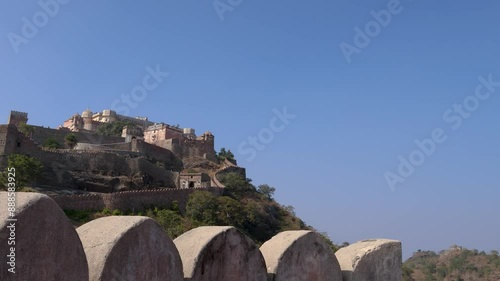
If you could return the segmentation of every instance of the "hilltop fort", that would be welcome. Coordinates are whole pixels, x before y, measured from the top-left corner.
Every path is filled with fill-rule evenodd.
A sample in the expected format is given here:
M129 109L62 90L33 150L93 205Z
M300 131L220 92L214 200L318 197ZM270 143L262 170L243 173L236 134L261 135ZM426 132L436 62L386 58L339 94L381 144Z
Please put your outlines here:
M55 129L34 125L28 123L28 113L15 111L11 111L7 124L0 125L0 169L6 169L8 154L23 154L39 159L45 166L37 185L56 192L61 190L73 192L99 192L106 193L122 191L168 188L198 188L223 187L217 177L226 172L235 172L245 175L245 169L237 166L236 161L218 158L214 148L214 136L210 131L197 136L192 128L181 128L163 123L149 121L147 117L131 117L120 115L110 109L99 112L93 112L88 109L70 117ZM122 124L121 135L106 135L99 132L100 128L109 124ZM76 144L70 145L65 141L70 134L76 138ZM59 144L57 148L45 146L47 142Z
M147 118L122 117L109 109L97 114L87 110L80 114L75 114L56 129L28 124L28 113L12 111L7 124L0 125L0 169L4 170L11 160L9 156L19 154L38 159L44 168L35 186L46 194L19 192L0 192L0 205L6 209L11 197L15 193L16 219L23 223L9 222L7 212L0 212L0 252L9 254L9 262L0 264L1 280L115 280L219 280L223 281L236 280L258 281L275 280L347 281L362 280L385 281L402 281L402 250L400 241L384 239L363 240L343 248L334 253L332 242L310 229L291 212L251 185L245 174L245 169L237 166L229 153L214 153L214 135L208 132L196 137L194 129L183 129L163 123L150 122ZM94 213L114 215L94 219L76 228L68 219L69 214L89 214ZM226 181L227 188L220 181L225 173L237 173L244 177L241 182ZM164 231L173 229L186 230L173 241ZM188 212L202 208L202 212L195 216L188 216ZM15 236L17 250L6 242ZM208 223L234 226L203 226ZM105 130L110 124L113 129L111 134ZM16 260L16 250L24 258ZM157 222L142 214L157 218ZM121 212L134 215L123 217ZM15 277L9 271L17 270ZM14 225L17 232L12 235ZM255 241L263 242L260 247ZM61 270L69 267L73 270Z

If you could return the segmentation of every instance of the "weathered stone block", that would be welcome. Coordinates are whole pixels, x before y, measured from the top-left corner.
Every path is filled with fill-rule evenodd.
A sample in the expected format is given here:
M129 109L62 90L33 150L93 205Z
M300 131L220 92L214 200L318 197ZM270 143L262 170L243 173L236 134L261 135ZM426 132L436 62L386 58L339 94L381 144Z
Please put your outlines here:
M195 281L266 281L266 276L265 263L261 253L254 242L236 229L232 227L205 226L194 229L185 233L174 240L181 256L184 268L184 280Z
M285 231L275 236L263 244L260 249L264 257L266 262L269 281L342 281L342 273L338 262L332 250L320 235L311 231Z
M146 280L151 281L183 281L182 263L178 252L172 241L155 221L147 217L133 216L113 216L98 219L83 225L77 229L87 257L89 267L90 281L100 280L107 281L115 280L126 281Z
M64 213L53 200L43 194L15 192L16 212L15 217L16 221L9 221L8 202L7 192L0 192L0 253L2 257L0 264L0 280L5 281L12 280L21 281L44 280L61 280L88 281L89 276L87 262L83 248L77 233ZM11 247L15 247L15 274L8 271L9 267L6 256L11 254ZM7 228L12 222L16 228Z
M366 240L358 242L337 251L336 255L342 270L344 281L402 281L402 250L401 241L381 239L374 239L372 240Z

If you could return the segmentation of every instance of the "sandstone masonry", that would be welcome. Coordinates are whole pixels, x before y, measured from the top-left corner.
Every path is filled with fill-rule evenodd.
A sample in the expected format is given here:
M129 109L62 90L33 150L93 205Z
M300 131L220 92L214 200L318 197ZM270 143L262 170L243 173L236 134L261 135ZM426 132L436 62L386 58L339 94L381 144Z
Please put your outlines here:
M155 280L188 281L234 281L271 281L276 280L299 281L351 280L370 281L401 281L401 260L400 241L369 240L354 244L336 253L339 261L316 233L308 231L289 231L278 234L259 249L250 239L234 228L221 226L195 228L172 241L154 221L147 217L131 216L112 216L95 220L74 229L60 208L47 196L41 194L16 192L19 228L16 239L16 250L19 254L15 274L9 273L7 262L0 262L0 280L73 280L78 281L119 280L148 281ZM8 251L8 233L6 212L0 213L0 253L3 258ZM355 274L339 279L339 269L345 258L338 255L347 257L347 267L342 266L342 270L351 270ZM0 192L0 209L4 211L7 207L7 192Z

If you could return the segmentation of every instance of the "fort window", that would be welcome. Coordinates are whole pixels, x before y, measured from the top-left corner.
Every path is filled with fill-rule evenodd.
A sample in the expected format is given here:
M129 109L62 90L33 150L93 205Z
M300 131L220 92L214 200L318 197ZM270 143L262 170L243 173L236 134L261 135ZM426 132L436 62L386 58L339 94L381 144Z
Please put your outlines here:
M189 188L194 188L195 187L195 183L193 182L189 182Z

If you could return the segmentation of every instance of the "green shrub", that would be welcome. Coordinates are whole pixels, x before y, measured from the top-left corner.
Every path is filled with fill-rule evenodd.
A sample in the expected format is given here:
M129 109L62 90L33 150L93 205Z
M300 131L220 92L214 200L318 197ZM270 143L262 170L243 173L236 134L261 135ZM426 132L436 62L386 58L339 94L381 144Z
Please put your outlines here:
M97 128L96 133L100 135L109 136L118 136L118 137L122 135L123 128L126 126L135 126L135 124L131 122L115 121L116 122L106 123L102 124Z
M20 122L17 127L19 132L20 132L29 137L30 136L34 133L34 128L30 125L29 125L24 122Z
M60 142L55 139L51 137L46 139L43 144L43 147L51 149L60 149L62 146Z
M75 221L82 222L80 223L85 223L91 220L92 216L91 217L91 212L87 211L71 210L64 210L65 213L67 217Z
M72 149L77 145L78 141L78 140L75 134L71 133L65 136L65 141L66 145L67 145Z
M17 154L12 154L8 156L8 168L15 168L15 184L16 190L31 184L35 183L41 173L43 169L43 165L39 159L31 157L25 155ZM7 167L4 172L0 173L0 185L7 185L8 181L8 172Z
M170 210L159 210L155 218L154 218L158 223L167 233L171 238L175 238L179 236L184 232L183 225L183 217L174 211Z

